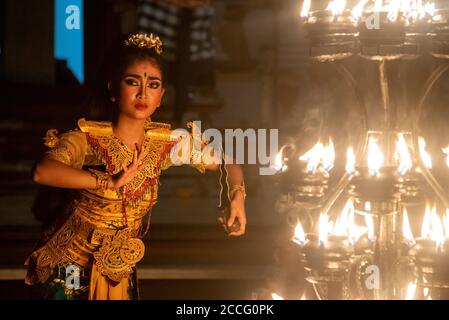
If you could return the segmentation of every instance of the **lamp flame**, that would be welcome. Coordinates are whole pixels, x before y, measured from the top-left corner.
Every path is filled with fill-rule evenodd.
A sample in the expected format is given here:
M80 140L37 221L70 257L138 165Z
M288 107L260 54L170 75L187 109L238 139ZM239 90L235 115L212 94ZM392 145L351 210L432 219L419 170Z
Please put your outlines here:
M273 300L285 300L285 299L276 293L272 293L272 295L271 295Z
M431 219L432 235L431 239L435 241L438 248L442 248L444 244L444 233L443 226L441 220L436 211L436 207L434 206L431 213Z
M418 141L419 149L421 158L424 164L427 168L432 168L432 161L430 156L425 149L426 145L424 138L420 137L419 136Z
M403 175L412 168L412 161L408 146L402 133L398 133L398 139L396 143L396 147L395 158L399 160L398 172L402 175Z
M447 208L446 207L446 212L444 218L443 218L445 233L445 239L449 239L449 209Z
M325 246L327 243L329 229L329 225L328 216L329 215L321 213L319 219L319 243L321 246Z
M307 161L307 172L314 173L318 167L321 162L326 171L330 171L333 167L333 165L335 158L335 151L332 139L329 139L329 144L325 148L320 141L316 144L308 151L303 155L298 158L302 161Z
M375 237L374 235L375 233L374 223L372 215L370 214L371 210L371 202L366 202L365 205L365 211L366 211L364 216L366 227L367 225L368 233L368 239L372 241L374 241Z
M405 300L413 300L416 292L417 284L415 283L409 283L406 293Z
M303 17L308 17L308 14L310 10L311 6L311 0L304 0L303 5L300 16Z
M313 148L308 151L303 155L299 157L299 160L306 161L308 161L307 168L307 172L311 173L315 172L320 162L322 153L323 153L324 148L322 142L317 142L319 143L315 144Z
M352 13L353 18L357 19L356 20L360 19L361 15L362 15L364 8L369 1L370 0L362 0L353 8Z
M373 218L371 214L366 214L364 215L365 219L365 222L368 229L368 239L372 241L376 240L375 239L375 231Z
M431 234L430 225L431 225L430 220L431 222L431 213L429 205L427 203L426 207L421 230L421 237L424 238L430 238Z
M345 8L346 4L346 0L331 0L328 5L327 10L330 10L334 16L342 14Z
M404 2L400 0L392 0L389 5L389 9L387 17L391 22L395 22L397 20L401 3L402 2Z
M331 138L329 138L329 143L323 150L322 161L324 169L329 172L333 167L334 166L335 156L335 150L333 142Z
M289 167L285 164L284 160L287 160L283 157L283 153L285 148L291 146L289 145L283 145L280 150L277 154L275 158L274 169L278 172L285 172L288 168Z
M360 237L367 232L367 228L355 224L355 212L353 203L352 199L349 199L346 204L343 210L343 211L347 218L345 218L347 221L347 225L348 241L353 245L357 242ZM342 215L343 217L343 212Z
M435 12L435 2L426 2L424 5L422 0L390 0L385 2L381 0L361 0L351 9L352 16L355 20L359 20L361 18L366 6L370 2L374 2L368 10L372 12L387 12L387 17L392 23L396 22L400 13L407 19L413 21L421 20L433 16ZM347 6L348 0L330 0L326 9L330 11L334 16L341 15ZM311 0L304 0L301 10L301 17L307 18L311 8Z
M434 205L432 209L427 205L426 206L425 215L424 215L422 228L421 233L421 237L429 239L435 241L437 248L442 248L443 244L444 246L445 234L444 229L446 226L446 216L444 219L444 227L442 221L437 213L437 209Z
M378 145L377 146L377 141L374 137L370 137L368 143L368 165L369 173L374 176L376 176L379 172L380 168L384 162L384 158L382 153Z
M403 236L409 246L413 246L415 243L415 241L411 229L409 221L408 214L407 210L404 207L403 214L403 223L402 228Z
M428 2L424 5L422 0L410 0L406 1L403 1L402 10L403 11L404 11L406 17L410 20L414 21L423 19L430 16L430 17L434 15L435 11L435 4L432 2Z
M355 172L355 158L354 151L352 147L349 147L347 150L347 160L345 170L346 168L347 173L351 174L352 176Z
M349 218L351 207L353 208L352 200L350 198L346 203L340 215L337 219L334 226L333 233L333 234L338 235L344 236L348 234L349 224Z
M403 0L401 3L401 11L405 13L406 13L410 12L411 8L411 1L413 0Z
M424 11L427 12L425 13L431 16L434 16L435 12L435 3L431 2L433 3L426 3Z
M383 1L381 0L376 0L374 6L374 11L377 12L378 12L382 11L383 5Z
M442 148L442 151L445 155L446 153L447 158L446 156L446 164L449 168L449 145L444 148Z
M294 231L294 235L292 239L292 241L302 246L305 242L305 233L301 223L298 221Z

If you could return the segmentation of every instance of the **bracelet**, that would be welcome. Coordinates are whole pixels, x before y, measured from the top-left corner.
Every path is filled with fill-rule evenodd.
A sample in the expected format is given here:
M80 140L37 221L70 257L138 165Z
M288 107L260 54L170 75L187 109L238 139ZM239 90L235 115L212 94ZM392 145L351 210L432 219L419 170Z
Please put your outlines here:
M89 169L89 170L91 173L96 179L96 185L95 189L108 189L109 179L109 174L101 172L95 170Z
M229 193L230 198L231 200L233 199L236 192L241 191L243 195L244 199L246 199L246 192L245 185L244 183L241 185L233 185L230 190Z

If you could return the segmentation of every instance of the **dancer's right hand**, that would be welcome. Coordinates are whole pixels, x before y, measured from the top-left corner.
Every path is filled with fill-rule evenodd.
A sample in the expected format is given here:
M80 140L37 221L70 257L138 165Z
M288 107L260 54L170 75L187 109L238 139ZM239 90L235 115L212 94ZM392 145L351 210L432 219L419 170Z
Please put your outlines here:
M144 166L142 161L146 154L144 147L142 147L142 150L139 150L137 143L133 155L133 161L127 166L123 164L122 171L110 177L109 183L109 187L112 188L117 189L125 185L132 180L135 176Z

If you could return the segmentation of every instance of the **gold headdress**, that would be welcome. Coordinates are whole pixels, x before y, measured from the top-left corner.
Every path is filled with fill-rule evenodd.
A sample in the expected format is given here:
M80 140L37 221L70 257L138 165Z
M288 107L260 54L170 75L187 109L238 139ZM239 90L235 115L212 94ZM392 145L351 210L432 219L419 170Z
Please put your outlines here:
M133 34L128 37L125 41L125 45L129 46L133 46L141 48L154 48L156 52L160 55L162 52L162 42L158 36L154 36L153 34L148 35L146 34Z

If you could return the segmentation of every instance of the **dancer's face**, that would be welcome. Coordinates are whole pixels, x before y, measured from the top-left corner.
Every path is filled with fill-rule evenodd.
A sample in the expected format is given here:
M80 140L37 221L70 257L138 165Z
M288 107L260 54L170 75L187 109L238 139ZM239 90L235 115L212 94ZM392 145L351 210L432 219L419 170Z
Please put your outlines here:
M155 62L150 60L145 60L143 61L139 61L129 65L120 81L119 88L118 104L120 115L129 117L135 119L142 120L151 116L160 105L165 89L163 88L161 71Z

